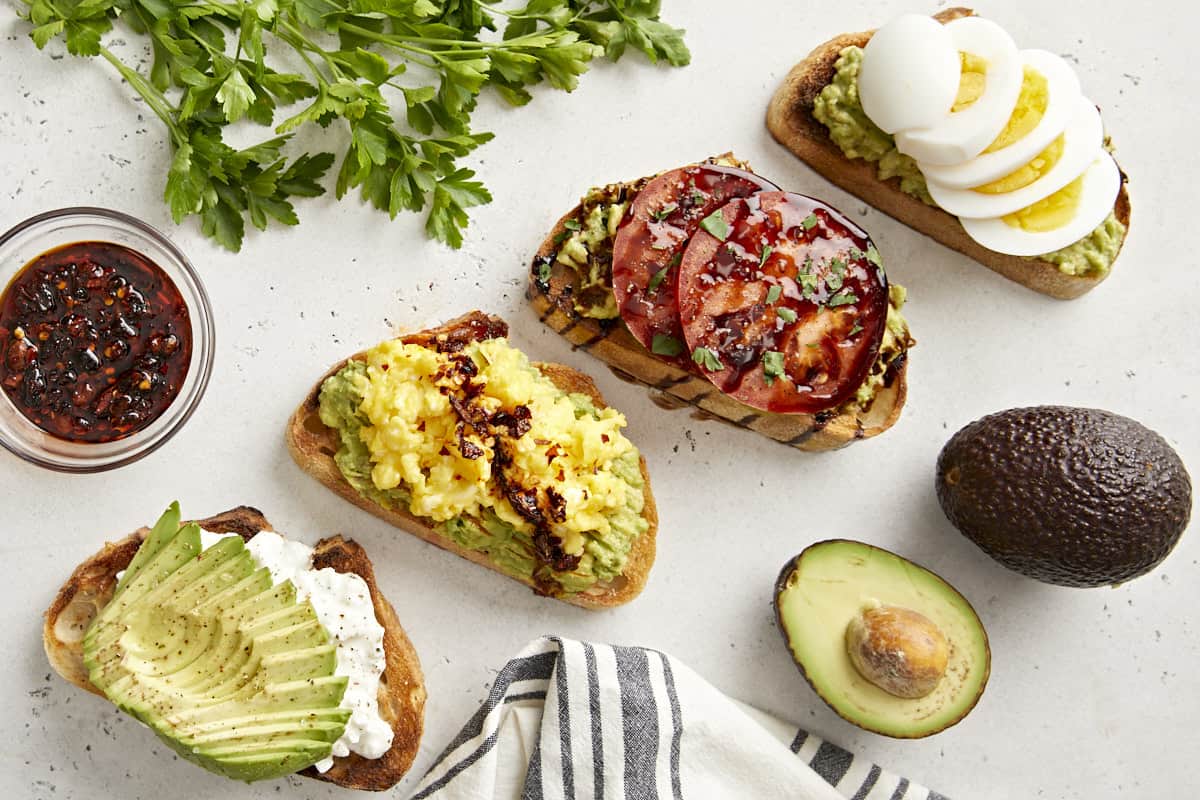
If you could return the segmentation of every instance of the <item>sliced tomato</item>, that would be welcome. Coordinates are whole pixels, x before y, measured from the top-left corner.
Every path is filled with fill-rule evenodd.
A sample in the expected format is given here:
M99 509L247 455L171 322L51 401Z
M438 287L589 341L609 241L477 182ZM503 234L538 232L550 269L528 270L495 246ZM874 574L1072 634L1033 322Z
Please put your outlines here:
M724 225L710 224L693 236L681 262L678 297L684 336L694 362L719 389L751 407L777 413L813 413L837 407L855 394L876 360L887 320L888 283L877 252L867 234L835 209L806 196L784 192L764 192L726 204L719 212Z
M762 191L777 190L777 186L756 175L740 169L711 165L694 165L673 170L656 177L638 193L614 241L612 267L614 292L622 319L637 340L661 357L686 363L677 299L678 267L687 244L704 219L733 199Z

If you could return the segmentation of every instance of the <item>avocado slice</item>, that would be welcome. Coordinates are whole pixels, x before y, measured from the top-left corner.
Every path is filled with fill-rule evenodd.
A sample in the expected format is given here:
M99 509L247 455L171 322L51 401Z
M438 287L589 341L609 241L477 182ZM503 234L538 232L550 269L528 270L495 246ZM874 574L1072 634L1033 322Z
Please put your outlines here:
M955 589L937 575L889 551L851 540L827 540L811 545L785 565L776 583L774 603L778 622L793 659L812 688L838 715L866 730L898 738L919 738L934 734L960 721L978 702L990 673L990 650L985 629L971 605ZM864 661L875 669L860 671ZM898 650L904 651L908 659L895 657ZM918 695L899 697L896 690Z
M1043 582L1074 587L1092 587L1122 583L1149 571L1166 558L1188 525L1192 503L1191 480L1179 456L1161 436L1131 419L1103 410L1054 406L1011 409L982 418L958 431L943 448L937 462L936 485L940 505L952 524L983 551L1008 568Z
M300 601L291 582L273 583L269 570L258 566L240 537L226 537L201 553L199 530L194 524L178 526L178 507L173 505L143 543L117 593L84 635L84 656L91 682L123 710L142 721L181 756L213 772L247 782L288 775L328 757L344 731L351 712L340 707L348 678L336 675L337 647L307 600Z

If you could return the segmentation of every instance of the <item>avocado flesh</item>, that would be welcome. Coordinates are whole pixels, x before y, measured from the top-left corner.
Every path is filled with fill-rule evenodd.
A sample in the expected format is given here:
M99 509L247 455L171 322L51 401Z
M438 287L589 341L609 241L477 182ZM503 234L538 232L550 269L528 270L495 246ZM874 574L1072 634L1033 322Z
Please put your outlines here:
M121 586L85 635L85 658L91 681L118 706L148 725L181 756L213 772L244 781L274 778L301 770L329 756L351 713L340 705L348 679L336 675L336 646L307 601L298 602L291 583L273 584L267 569L258 568L241 538L227 537L200 554L199 529L190 524L169 535L179 517L170 510L142 544L154 550Z
M1129 418L1097 409L1044 406L1006 410L977 420L956 433L944 447L937 461L936 487L940 506L954 526L988 555L1010 569L1043 582L1074 587L1093 587L1120 583L1146 573L1168 556L1188 525L1192 503L1191 479L1180 457L1161 436Z
M958 592L933 573L890 552L858 542L831 539L811 546L786 565L777 582L775 604L778 620L794 660L817 694L842 717L864 729L899 738L917 738L933 734L959 721L973 707L984 689L990 670L990 654L986 632L971 606ZM860 675L848 656L845 641L846 626L869 604L876 602L917 611L930 619L943 633L951 646L946 673L930 694L919 698L901 698L888 693Z
M148 561L152 558L179 532L181 514L179 506L175 501L160 518L141 545L125 571L115 591L119 593L125 585L133 580Z

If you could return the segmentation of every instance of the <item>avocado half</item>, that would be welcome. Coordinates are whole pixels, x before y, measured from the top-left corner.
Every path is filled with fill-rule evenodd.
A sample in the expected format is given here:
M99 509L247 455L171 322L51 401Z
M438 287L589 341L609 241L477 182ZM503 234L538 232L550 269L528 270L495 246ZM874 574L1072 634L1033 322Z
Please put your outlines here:
M936 574L887 550L852 540L827 540L811 545L784 566L776 583L774 602L778 623L793 659L812 688L840 716L863 729L897 738L922 738L958 723L979 702L990 673L990 650L986 632L975 610L960 593ZM944 673L931 692L922 697L901 697L884 690L860 673L848 653L847 629L863 611L880 605L918 612L943 633L949 651Z
M1074 587L1093 587L1120 583L1144 574L1165 559L1188 525L1192 503L1191 481L1179 456L1161 436L1132 419L1097 409L1043 406L1008 410L984 417L959 430L944 447L937 461L936 488L941 508L956 528L991 557L1012 570L1043 582Z

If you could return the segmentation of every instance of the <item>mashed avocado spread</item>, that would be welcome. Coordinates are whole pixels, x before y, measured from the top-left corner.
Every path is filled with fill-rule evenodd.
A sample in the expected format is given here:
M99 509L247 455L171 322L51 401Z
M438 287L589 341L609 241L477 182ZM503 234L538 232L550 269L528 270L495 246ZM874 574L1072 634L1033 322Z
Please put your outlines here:
M858 95L858 78L863 52L861 47L849 46L841 51L835 66L835 77L820 93L814 103L813 116L827 128L831 139L848 158L860 158L876 164L879 180L899 178L901 190L930 205L936 205L929 194L925 180L915 161L897 150L893 137L878 128L865 114ZM1053 263L1065 274L1080 276L1106 275L1121 246L1125 235L1125 226L1111 213L1091 234L1061 250L1032 258Z
M578 593L622 574L635 539L646 531L644 482L637 448L620 432L625 418L613 409L598 409L586 395L564 393L501 338L472 343L455 355L390 341L369 350L365 361L353 360L324 382L320 394L321 422L339 432L341 444L334 458L344 478L360 493L385 507L402 509L421 517L461 547L484 552L508 575L534 581L540 590L553 594Z

